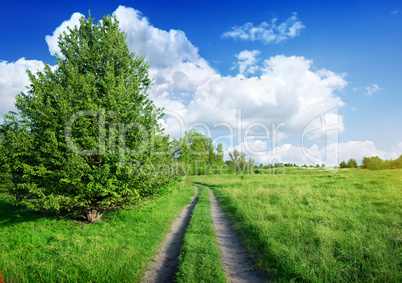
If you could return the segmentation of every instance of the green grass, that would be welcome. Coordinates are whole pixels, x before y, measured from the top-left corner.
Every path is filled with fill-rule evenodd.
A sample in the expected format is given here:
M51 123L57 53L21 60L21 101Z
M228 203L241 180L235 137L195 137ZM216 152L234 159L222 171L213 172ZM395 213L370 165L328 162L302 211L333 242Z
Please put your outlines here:
M0 194L0 266L7 282L136 282L140 281L145 272L148 265L156 253L159 245L174 219L194 194L194 189L189 187L176 190L171 196L157 200L155 204L149 204L140 210L131 211L123 210L116 211L106 214L107 220L95 224L80 226L71 219L55 216L33 213L22 208L10 205L5 195Z
M357 169L345 169L334 175L322 170L309 170L288 169L284 175L218 176L196 176L192 180L210 186L219 198L223 207L243 237L246 247L255 259L258 267L272 275L277 281L332 282L402 282L402 170L393 170L373 171Z
M184 240L179 259L178 271L176 275L177 282L227 282L224 270L220 258L220 253L217 244L211 219L210 210L209 193L208 189L202 186L199 186L199 198L195 208L188 228L185 235Z

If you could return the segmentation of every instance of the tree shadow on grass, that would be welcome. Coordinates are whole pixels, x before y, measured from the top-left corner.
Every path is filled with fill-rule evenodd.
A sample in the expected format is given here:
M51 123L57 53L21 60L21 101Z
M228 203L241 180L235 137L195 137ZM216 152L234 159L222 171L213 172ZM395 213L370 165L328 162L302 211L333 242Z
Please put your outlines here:
M18 206L14 205L5 199L0 195L0 227L11 226L19 223L36 221L44 218L51 219L61 219L62 215L54 213L46 213L38 211L34 211L30 210L23 206Z

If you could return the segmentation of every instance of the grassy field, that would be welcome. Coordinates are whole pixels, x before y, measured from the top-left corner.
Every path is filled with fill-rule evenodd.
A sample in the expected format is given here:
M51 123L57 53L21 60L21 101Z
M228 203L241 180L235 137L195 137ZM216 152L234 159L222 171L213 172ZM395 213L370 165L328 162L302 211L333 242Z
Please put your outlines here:
M185 235L184 240L179 259L178 271L176 275L177 282L227 282L224 270L220 258L220 253L217 244L211 219L209 196L209 192L207 188L199 185L199 198L191 219L191 221Z
M402 282L402 170L390 170L376 171L356 169L340 170L338 174L331 174L321 169L288 169L284 175L218 176L199 176L192 179L196 182L208 185L220 199L221 204L242 235L247 248L256 259L257 266L272 275L276 281L333 282L349 281L356 282Z
M77 225L74 220L57 216L51 216L27 211L21 208L10 205L6 196L0 194L0 266L7 282L139 282L173 220L194 194L194 188L183 187L168 197L159 200L154 204L149 204L139 211L115 211L106 215L108 220L90 225Z

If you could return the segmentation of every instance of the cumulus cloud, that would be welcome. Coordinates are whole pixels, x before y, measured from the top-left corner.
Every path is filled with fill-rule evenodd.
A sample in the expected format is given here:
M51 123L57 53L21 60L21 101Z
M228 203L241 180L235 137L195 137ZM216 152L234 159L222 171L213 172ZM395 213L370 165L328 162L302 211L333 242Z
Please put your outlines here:
M370 86L366 86L365 89L366 92L365 93L366 96L370 96L381 89L377 84L371 84Z
M150 66L149 71L151 76L154 80L154 84L150 91L150 95L155 101L158 106L165 106L167 92L169 95L169 99L190 99L197 87L209 78L215 72L204 59L199 56L198 50L188 39L183 31L171 29L170 31L161 30L153 26L146 17L143 16L140 11L128 7L120 6L113 12L119 21L120 29L126 33L130 51L138 55L144 55ZM69 20L63 22L60 26L55 29L52 36L46 36L46 41L48 44L50 53L53 55L60 50L57 45L58 36L64 31L68 31L67 27L79 26L79 20L82 14L78 13L74 13ZM169 102L168 105L178 105L182 102L173 103Z
M139 55L143 54L150 65L150 74L154 79L154 85L151 91L151 96L155 98L166 91L181 96L185 96L189 95L196 90L198 86L208 79L215 72L204 59L199 56L198 50L188 39L183 31L171 29L170 31L161 30L151 25L147 18L143 17L141 13L135 9L119 6L114 13L119 21L121 30L127 33L127 40L130 50Z
M283 136L300 135L305 127L312 121L329 111L343 106L344 102L336 95L336 91L345 87L347 83L344 79L342 74L336 74L327 70L314 71L311 69L312 61L303 57L295 56L288 57L279 55L264 61L261 75L248 78L240 74L236 76L223 76L216 74L208 78L203 84L199 85L194 94L194 98L185 106L187 110L183 119L188 124L202 122L207 124L211 127L217 123L223 122L229 124L232 128L245 130L259 122L271 128L272 123L285 124L282 131ZM343 131L343 119L339 114L334 115L338 122L339 131ZM238 124L239 116L241 116L241 125Z
M275 43L279 43L288 39L298 36L303 28L305 28L301 21L299 21L297 17L297 13L292 13L294 14L284 22L277 24L277 18L274 18L271 23L263 22L255 27L253 23L247 23L242 26L234 26L231 31L224 32L222 35L223 38L229 38L245 40L254 41L261 41L266 44Z
M377 149L373 141L351 141L343 143L333 143L321 147L316 144L306 147L299 145L286 143L273 147L267 142L259 140L255 140L248 143L244 142L228 149L226 153L235 149L244 153L246 153L246 156L255 158L255 164L295 163L300 166L304 164L308 165L324 164L327 166L338 166L342 160L348 161L351 158L355 159L360 165L363 157L379 156L382 159L396 159L401 155L402 149L402 143L399 143L392 152L386 152ZM260 154L255 154L254 150L258 150ZM251 147L253 151L249 151Z
M150 23L147 18L143 17L140 12L132 8L128 8L120 5L114 13L119 21L120 23L120 28L127 33L127 41L132 51L138 54L144 54L149 61L150 65L157 68L170 67L176 64L178 62L199 60L198 51L187 38L184 32L179 30L174 30L166 31L153 27Z
M257 57L261 52L258 50L254 50L250 51L248 50L244 50L234 56L238 59L238 61L235 67L239 67L239 73L245 75L250 74L254 74L259 68L256 64L258 60Z
M83 16L81 13L75 12L77 13L73 13L70 19L63 22L60 26L55 29L52 35L47 35L45 38L49 48L49 53L50 51L51 55L55 55L57 52L60 56L60 49L58 46L58 39L60 35L64 32L68 32L68 27L73 28L75 27L73 26L79 26L80 24L79 19Z
M393 159L398 157L402 153L396 150L392 152L387 152L377 149L373 141L350 141L343 143L336 143L330 144L326 147L319 147L313 144L312 148L305 149L304 152L316 148L315 153L318 159L316 160L323 160L322 164L323 163L330 166L339 165L339 162L343 160L347 161L351 158L355 158L359 165L360 164L364 156L378 156L383 159ZM311 158L308 158L310 164L311 162Z
M15 111L16 109L14 105L15 101L15 97L17 94L26 90L25 86L29 86L30 83L26 70L30 70L35 73L39 70L43 70L44 66L43 62L35 60L26 60L25 58L21 58L15 62L0 61L0 119L2 120L3 115L11 111Z

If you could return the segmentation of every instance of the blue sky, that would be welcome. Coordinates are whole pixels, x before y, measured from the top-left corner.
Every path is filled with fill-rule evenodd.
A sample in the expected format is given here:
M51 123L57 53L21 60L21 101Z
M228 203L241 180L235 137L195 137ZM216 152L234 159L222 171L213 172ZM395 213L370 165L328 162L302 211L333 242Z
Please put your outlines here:
M150 63L151 73L157 78L151 96L159 105L181 114L186 122L201 122L210 125L221 122L233 123L233 119L223 120L233 114L230 109L242 108L245 119L251 122L275 123L288 122L286 130L278 139L278 146L283 146L275 160L290 162L291 154L300 143L300 134L309 121L336 107L340 118L338 145L340 159L353 157L360 160L363 155L378 155L384 158L394 158L402 154L402 113L400 109L402 102L402 5L399 1L153 1L76 1L8 2L2 4L3 15L0 19L0 56L1 66L0 89L1 115L9 110L13 91L22 90L18 83L27 81L16 79L23 67L40 69L41 62L53 65L56 58L50 54L46 35L52 36L57 27L77 12L87 16L89 8L96 20L114 12L121 5L119 20L126 25L130 49L135 52L145 53ZM195 113L194 109L204 109L210 103L229 105L217 114L216 107L211 105L211 112ZM158 54L163 48L173 50L171 60L164 65ZM313 144L318 145L321 152L325 143L320 135L308 141L308 146L314 151ZM240 94L231 96L232 90L254 86L243 95L253 97L244 101ZM149 42L142 44L134 33L151 33ZM291 103L299 99L317 101L311 104ZM130 30L130 24L137 24L142 21L141 29ZM176 130L166 122L167 131L174 136ZM294 157L295 162L309 162L304 157ZM282 114L280 110L298 113L294 116ZM297 88L296 92L285 88L294 83ZM269 159L259 156L257 160L265 163ZM241 146L236 142L226 150ZM186 79L175 80L185 73ZM252 39L251 28L257 31ZM178 40L171 40L173 34L177 35ZM265 152L272 157L272 149ZM281 24L286 30L281 33L280 28ZM21 58L26 58L23 62L15 63ZM215 131L211 136L216 137L219 131ZM223 113L220 118L209 119ZM213 89L207 95L206 88ZM259 145L268 145L260 140ZM243 31L243 39L238 36Z

